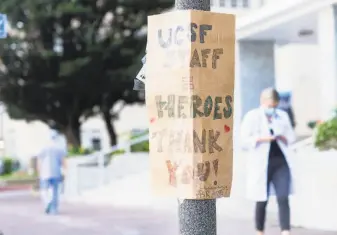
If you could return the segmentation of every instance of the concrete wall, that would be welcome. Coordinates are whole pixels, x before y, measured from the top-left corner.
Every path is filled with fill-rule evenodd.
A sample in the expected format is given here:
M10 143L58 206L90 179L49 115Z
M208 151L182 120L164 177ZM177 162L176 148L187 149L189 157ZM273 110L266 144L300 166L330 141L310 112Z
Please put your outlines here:
M292 44L288 44L288 45L276 47L275 52L276 85L279 90L291 90L293 95L292 100L297 125L296 129L297 135L310 135L313 131L307 127L307 123L310 121L319 119L321 114L320 109L321 96L320 95L320 84L319 49L318 45Z
M295 154L291 162L294 187L295 192L291 199L291 213L292 225L307 228L318 229L337 232L337 152L318 152L310 148L302 151ZM254 205L245 199L245 182L246 176L245 172L246 162L244 153L238 153L235 155L234 166L233 191L232 196L229 200L221 200L220 203L228 212L233 211L237 217L252 218ZM277 219L277 205L273 196L268 205L269 216L273 217L273 220ZM241 211L239 213L234 211Z
M337 151L327 152L318 152L314 150L307 149L299 152L293 160L294 170L294 180L296 192L292 198L291 204L292 208L292 221L294 226L302 226L308 228L337 231Z
M331 231L337 231L337 152L318 152L313 149L303 149L294 155L291 162L293 181L295 193L291 197L291 218L293 226ZM77 179L80 187L77 192L74 192L76 182L72 181L73 171L69 172L66 184L66 195L68 200L83 201L87 203L100 204L112 204L116 205L129 204L133 205L138 204L152 206L158 206L159 204L168 209L174 207L176 200L168 198L156 199L151 192L149 164L148 154L142 153L116 157L108 168L106 168L107 184L99 188L99 178L94 177L86 182L88 177L93 174L100 176L98 169L80 169L84 172L77 172L81 177ZM217 200L218 208L218 213L230 216L233 218L248 219L252 221L254 213L254 202L245 199L246 168L246 156L243 152L235 151L232 193L231 198L225 198ZM277 207L274 197L271 197L268 207L268 222L276 225L278 224ZM131 200L134 196L134 192L137 192L137 200Z

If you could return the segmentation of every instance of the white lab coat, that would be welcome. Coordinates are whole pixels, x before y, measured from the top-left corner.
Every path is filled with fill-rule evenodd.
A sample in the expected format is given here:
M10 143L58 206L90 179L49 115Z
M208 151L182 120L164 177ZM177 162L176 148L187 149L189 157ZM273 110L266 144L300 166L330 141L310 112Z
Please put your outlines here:
M270 126L272 126L275 135L282 135L286 137L288 145L286 145L280 141L277 141L284 155L291 170L291 166L289 159L291 156L291 151L287 146L297 140L294 131L291 125L290 119L287 113L278 109L276 111L276 117L270 125L262 107L251 111L246 114L243 120L241 128L241 143L244 149L248 151L247 162L247 170L246 191L248 199L256 201L266 201L268 197L267 192L267 174L269 155L270 143L263 143L257 144L256 141L258 137L265 137L270 135ZM271 185L270 195L274 194L274 190ZM292 192L292 185L291 190Z

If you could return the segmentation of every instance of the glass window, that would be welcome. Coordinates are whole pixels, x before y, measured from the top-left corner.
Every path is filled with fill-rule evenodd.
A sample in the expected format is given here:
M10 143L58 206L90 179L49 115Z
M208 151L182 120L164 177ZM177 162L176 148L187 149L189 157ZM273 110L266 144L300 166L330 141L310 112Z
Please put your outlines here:
M248 8L249 6L249 1L247 0L242 0L242 7L244 8Z
M237 0L231 0L231 7L236 8L237 6Z
M97 138L93 138L92 141L92 146L93 150L98 151L102 150L101 149L101 139Z
M226 3L225 5L226 0L220 0L219 3L220 7L225 7Z

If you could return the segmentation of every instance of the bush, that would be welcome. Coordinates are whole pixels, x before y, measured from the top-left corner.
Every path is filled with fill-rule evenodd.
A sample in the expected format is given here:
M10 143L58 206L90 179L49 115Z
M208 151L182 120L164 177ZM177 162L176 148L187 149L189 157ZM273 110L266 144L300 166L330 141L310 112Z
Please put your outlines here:
M145 141L140 143L139 143L132 146L131 147L131 152L149 152L149 141Z
M85 149L80 147L76 147L70 146L68 149L68 157L73 157L86 155L90 154L94 152L94 150L90 149ZM131 146L131 152L149 152L149 141L147 140L140 143ZM132 132L130 139L131 140L148 134L149 132L148 130L140 131L141 130L137 130ZM109 162L114 157L125 153L125 150L117 150L105 156L106 161Z
M3 163L2 175L8 175L12 173L14 169L13 170L14 162L12 158L5 157L7 158L4 158L2 159Z
M335 117L330 120L324 122L317 126L317 131L316 133L314 145L320 150L337 149L337 117Z
M149 141L147 140L142 142L131 146L131 152L149 152ZM148 134L150 132L147 130L142 133L131 136L131 140Z
M80 156L87 155L93 153L93 150L89 149L85 149L81 147L76 147L70 146L68 149L68 157Z
M119 149L121 150L117 150L113 152L112 152L107 156L111 158L112 158L112 157L126 153L125 152L125 150Z
M19 181L34 180L38 177L37 174L28 174L28 172L24 171L17 171L10 174L7 174L0 177L0 180L6 180Z

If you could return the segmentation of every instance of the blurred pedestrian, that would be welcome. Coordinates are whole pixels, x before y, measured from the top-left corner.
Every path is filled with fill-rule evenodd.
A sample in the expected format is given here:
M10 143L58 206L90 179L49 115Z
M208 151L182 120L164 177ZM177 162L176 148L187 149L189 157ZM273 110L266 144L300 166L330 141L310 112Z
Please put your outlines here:
M290 154L289 145L295 141L296 137L289 117L287 113L281 110L276 108L280 99L278 92L272 88L267 88L261 93L260 102L260 107L249 111L245 116L241 128L241 138L243 146L248 151L247 170L247 195L249 199L256 201L255 218L256 231L258 235L263 235L266 215L266 208L269 196L276 193L279 212L279 219L282 235L286 235L290 234L290 209L288 197L291 192L291 173L289 165L289 161Z
M67 153L64 147L59 144L58 138L58 134L55 130L51 130L50 140L42 149L37 157L38 163L38 170L40 182L40 187L41 197L44 204L46 214L57 214L59 205L59 198L60 184L61 186L63 176L62 173L65 167L65 158Z

